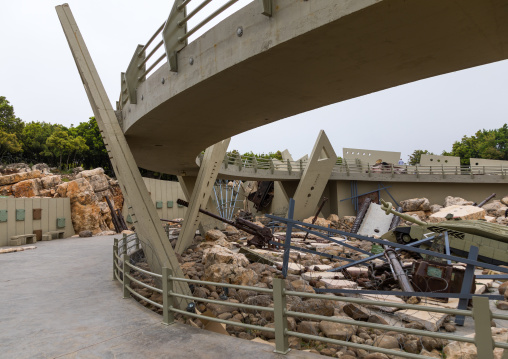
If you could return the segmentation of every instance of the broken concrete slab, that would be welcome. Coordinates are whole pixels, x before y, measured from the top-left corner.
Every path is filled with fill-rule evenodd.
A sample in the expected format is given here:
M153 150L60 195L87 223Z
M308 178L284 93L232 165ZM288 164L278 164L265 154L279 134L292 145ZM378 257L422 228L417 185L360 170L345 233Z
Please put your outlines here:
M395 315L402 320L409 322L415 321L422 324L426 329L433 332L438 331L441 326L444 322L448 316L447 314L415 310L401 310L395 313ZM427 303L423 306L430 307L440 307L438 306ZM417 305L422 305L421 303Z
M269 254L272 252L261 250L255 250L248 248L244 247L240 247L239 253L243 254L252 262L256 262L264 264L273 265L277 264L276 263L276 258L275 258Z
M381 236L388 231L393 218L393 213L388 215L382 210L381 205L371 203L363 220L359 230L358 231L359 235L367 236L371 237L375 235Z
M400 297L393 295L386 295L366 294L361 294L360 296L361 298L375 301L380 302L390 303L405 304L404 299L403 301ZM400 308L377 305L372 305L367 307L371 308L376 309L383 312L389 313L393 313L399 310L399 309Z
M306 269L305 268L304 266L297 263L290 263L292 262L288 263L288 273L293 274L299 274ZM277 262L275 263L277 268L280 269L283 267L283 262Z
M319 265L313 265L309 267L314 271L327 271L333 268L331 265L326 265L323 264Z
M328 289L357 289L359 285L355 282L347 280L339 279L334 279L324 278L326 279L321 279L320 281L325 283L325 287Z
M475 206L463 205L456 205L447 207L433 214L429 218L429 222L433 223L437 223L447 221L446 217L448 214L452 214L454 219L455 218L466 220L472 220L485 219L485 215L486 213L484 209Z
M329 279L344 278L343 274L342 273L332 272L308 271L310 272L301 273L303 274L301 275L303 279L308 281L322 279Z

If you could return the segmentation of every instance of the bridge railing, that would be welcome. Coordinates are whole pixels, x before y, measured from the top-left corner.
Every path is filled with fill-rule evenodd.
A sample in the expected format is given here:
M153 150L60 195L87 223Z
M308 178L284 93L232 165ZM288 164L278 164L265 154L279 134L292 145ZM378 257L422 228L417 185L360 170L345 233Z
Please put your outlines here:
M319 321L325 321L386 331L474 344L477 349L477 358L494 359L493 352L494 348L508 349L508 343L494 342L491 330L491 319L508 320L508 315L495 314L490 310L488 297L473 297L473 310L462 310L411 304L379 301L350 297L345 297L293 291L286 288L285 279L273 277L272 288L263 288L205 281L176 277L169 268L163 267L161 274L151 272L131 263L128 249L130 242L139 247L138 238L134 235L114 242L113 249L113 280L120 282L123 288L123 297L128 299L132 295L161 310L163 315L162 322L167 325L175 323L175 314L207 321L216 322L266 333L272 333L275 337L275 352L285 354L289 351L289 336L309 340L313 340L400 357L425 359L429 357L400 350L387 349L374 346L302 333L288 329L288 317ZM304 299L309 298L379 307L385 307L464 316L474 318L475 337L469 337L446 333L429 331L361 321L335 316L326 316L289 310L286 305L286 299L289 295ZM273 307L268 307L204 298L181 294L174 291L175 282L181 282L197 285L207 285L246 290L269 295L273 298ZM175 303L179 300L182 304L184 300L188 303L200 302L234 307L249 310L271 312L274 318L272 326L260 326L202 315L194 306L187 306L186 310L178 309ZM143 288L162 295L162 304L147 298L133 289L131 283L135 283ZM160 287L149 285L133 277L133 271L153 278L161 283Z
M418 177L421 175L437 175L445 177L448 175L466 175L472 177L482 175L493 175L505 177L508 173L508 167L498 166L450 166L440 165L428 166L414 165L370 164L362 163L358 161L347 161L338 159L332 171L334 173L349 175L354 174L361 174L367 176L379 174L404 175L409 175ZM263 170L269 170L272 174L276 171L288 172L288 174L302 172L305 170L308 162L301 160L295 161L261 158L236 154L231 155L226 155L223 161L225 169L231 168L238 171L246 169Z
M187 46L189 37L191 36L239 0L229 0L189 30L187 27L189 20L196 16L202 9L212 2L212 0L204 0L194 8L191 12L187 13L187 5L193 0L175 0L172 10L168 18L157 30L144 45L138 45L126 71L121 73L121 91L119 100L117 103L117 110L121 110L128 100L132 104L136 104L138 100L136 90L140 83L145 80L164 59L169 63L169 70L173 72L178 72L178 52ZM155 41L157 43L152 46ZM156 40L160 38L158 42Z
M449 175L466 175L470 176L487 175L491 175L506 176L508 173L508 167L498 166L457 166L435 165L431 166L411 165L401 165L389 164L385 165L379 164L367 164L355 162L343 162L343 163L336 165L333 170L334 173L356 174L365 174L369 175L376 174L404 174L417 176L422 175L440 175L444 176Z

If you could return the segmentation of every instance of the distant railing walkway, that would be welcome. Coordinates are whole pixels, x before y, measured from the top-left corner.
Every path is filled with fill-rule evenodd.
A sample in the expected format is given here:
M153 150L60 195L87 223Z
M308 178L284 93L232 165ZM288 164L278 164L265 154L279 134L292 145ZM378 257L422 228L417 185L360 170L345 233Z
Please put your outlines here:
M129 298L131 294L158 308L163 310L163 322L168 325L175 322L175 314L231 325L257 331L274 333L275 337L275 353L286 354L289 350L288 337L292 336L307 340L313 340L400 357L426 359L426 356L372 346L292 331L288 329L287 317L295 317L313 320L326 321L375 329L429 337L474 344L477 349L478 358L487 359L494 359L493 352L494 348L508 349L508 343L494 342L491 332L491 319L497 319L508 320L508 315L493 314L489 307L489 300L485 297L473 297L473 310L461 310L409 304L379 301L292 291L286 289L284 280L280 278L273 278L273 289L212 282L175 277L169 268L163 267L162 274L149 272L130 263L129 248L139 248L139 242L135 234L115 241L113 248L113 278L119 281L123 287L123 298ZM332 317L286 310L286 296L295 296L301 298L311 298L366 305L378 306L438 313L450 315L472 317L474 321L476 334L474 338L445 333L428 331L360 321L338 317ZM174 282L183 282L198 285L219 285L226 288L232 288L263 293L273 296L274 307L265 307L197 297L185 295L174 292ZM175 303L177 299L195 302L211 303L258 311L274 312L274 327L259 326L211 317L189 311L176 308ZM163 303L159 304L143 296L130 287L132 281L147 289L162 294ZM154 287L137 280L130 274L131 270L148 275L161 282L161 288Z
M333 169L332 174L345 175L363 175L367 177L375 176L380 174L393 176L398 175L407 175L413 178L419 178L423 175L435 175L445 177L450 175L465 176L472 178L476 176L500 176L503 180L508 175L508 167L498 166L458 166L436 165L432 166L410 165L392 165L372 164L362 163L358 161L346 161L338 159ZM236 155L226 155L223 161L224 170L232 170L240 172L246 170L254 171L256 174L259 170L263 170L273 175L277 172L283 172L289 175L296 173L303 173L307 165L307 160L289 161L291 160L282 161L277 159L259 158L252 156L243 156L238 154Z

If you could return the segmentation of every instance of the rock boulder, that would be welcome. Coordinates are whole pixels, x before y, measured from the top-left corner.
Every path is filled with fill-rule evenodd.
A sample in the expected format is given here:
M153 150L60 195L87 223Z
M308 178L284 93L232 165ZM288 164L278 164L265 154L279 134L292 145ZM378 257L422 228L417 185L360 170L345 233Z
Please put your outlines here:
M401 207L402 207L404 212L426 211L430 210L430 203L428 199L426 198L414 198L412 199L404 200L400 202Z

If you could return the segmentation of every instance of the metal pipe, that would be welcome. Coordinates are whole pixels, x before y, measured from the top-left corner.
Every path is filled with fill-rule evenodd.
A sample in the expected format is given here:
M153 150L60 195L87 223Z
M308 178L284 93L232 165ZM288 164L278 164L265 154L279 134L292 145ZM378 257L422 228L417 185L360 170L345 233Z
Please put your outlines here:
M455 335L438 332L431 332L424 330L414 329L402 327L397 327L384 324L373 323L360 321L356 321L351 319L343 319L340 317L331 317L291 311L286 311L285 315L292 317L297 317L315 320L327 321L337 323L346 324L382 330L398 332L408 334L444 339L471 343L475 342L474 338L463 337Z
M182 2L183 3L177 6L177 10L179 10L179 11L189 3L192 1L190 0L186 0Z
M127 286L126 285L126 289L131 293L141 299L153 305L158 308L163 309L163 305L162 305L147 298L141 295L131 288Z
M145 52L147 48L152 42L155 38L163 29L166 23L166 21L164 21L164 22L152 36L140 51L138 54L138 57L141 57L142 53Z
M259 292L262 293L267 293L272 294L274 290L264 288L249 286L245 286L237 285L226 283L221 283L206 281L195 280L186 278L182 278L171 276L168 278L175 281L205 285L210 285L215 286L219 285L222 287L226 287L238 289L242 289Z
M214 18L228 8L238 1L239 0L230 0L225 4L201 22L198 24L184 35L178 38L178 41L181 43L186 39L192 35L202 27L205 25Z
M180 21L176 24L180 27L184 24L188 22L188 20L192 18L198 12L213 0L205 0L199 5L190 13Z
M310 340L314 340L333 344L337 344L342 346L351 347L364 350L382 353L384 354L402 357L420 359L428 359L428 357L422 355L409 353L407 352L397 351L390 349L386 349L369 345L364 344L360 344L346 341L333 339L291 331L287 331L286 335Z
M243 327L249 329L267 332L275 333L275 329L273 328L264 327L253 325L227 320L223 320L218 318L210 317L203 315L188 312L184 310L180 310L170 306L169 310L173 311L173 312L188 316L199 319L215 322L221 323L229 325ZM421 357L427 359L427 357Z
M390 263L390 267L394 276L397 280L402 290L406 292L414 292L414 289L409 280L398 258L396 253L390 246L384 245L385 252L384 254ZM417 297L418 301L421 300Z
M224 301L213 300L204 298L190 296L177 293L170 291L169 294L175 297L198 301L198 302L202 302L216 304L220 305L231 306L241 308L262 311L274 312L274 308L270 307L264 307L258 306L232 302Z
M126 264L131 268L145 274L153 276L157 278L162 278L162 275L155 273L144 270L127 262Z
M138 69L140 69L153 55L162 45L163 43L162 39L155 47L146 57L138 66Z
M142 81L140 80L147 74L161 61L166 57L166 54L164 53L143 73L139 78L138 76L138 81Z
M295 296L307 298L323 299L353 303L365 305L392 307L402 309L407 309L439 313L451 315L460 315L472 317L472 311L468 310L463 310L435 307L429 307L411 304L390 302L383 302L365 299L350 297L340 297L328 295L325 296L313 293L290 291L285 291L286 296Z
M144 287L154 291L162 294L163 292L162 290L155 287L149 285L138 280L134 278L128 274L125 275L132 281L135 282Z
M481 207L480 208L493 198L496 196L496 193L492 193L491 195L486 198L481 202L477 205L477 207Z

